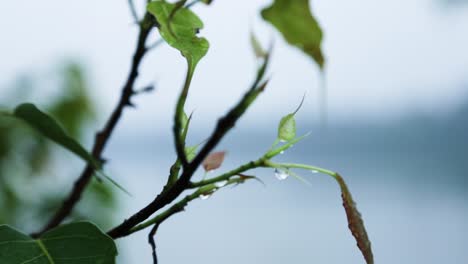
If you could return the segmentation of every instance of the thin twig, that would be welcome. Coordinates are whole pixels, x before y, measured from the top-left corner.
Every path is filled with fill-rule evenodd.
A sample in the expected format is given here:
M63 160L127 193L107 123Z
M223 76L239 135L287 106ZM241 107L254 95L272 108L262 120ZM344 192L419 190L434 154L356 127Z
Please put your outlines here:
M135 5L133 1L134 0L128 0L128 3L131 14L134 19L135 23L138 24L139 22L139 20Z
M150 245L152 249L152 253L153 261L154 264L158 264L158 260L157 256L155 239L154 237L160 224L158 223L156 224L155 224L148 235L148 242Z
M137 46L134 54L130 71L127 80L124 85L122 90L122 94L118 103L103 129L99 132L96 135L95 141L92 152L93 156L97 159L102 159L101 157L102 153L114 130L122 115L124 108L128 106L132 106L130 99L135 94L134 89L134 85L139 73L138 71L140 63L147 51L145 44L148 36L153 27L153 21L150 15L146 13L145 17L140 25L140 29ZM48 230L57 226L67 217L68 217L74 207L81 198L83 192L90 181L94 173L94 168L88 165L81 174L75 183L72 190L60 208L45 226L38 232L32 235L35 236L39 236Z

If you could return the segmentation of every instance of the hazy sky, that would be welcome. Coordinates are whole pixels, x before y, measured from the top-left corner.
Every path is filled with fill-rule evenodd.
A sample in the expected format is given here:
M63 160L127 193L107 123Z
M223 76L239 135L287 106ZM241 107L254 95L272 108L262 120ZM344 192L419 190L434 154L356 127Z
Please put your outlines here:
M313 10L324 29L325 35L324 48L328 64L326 72L329 94L330 120L351 120L369 118L399 118L408 113L419 112L431 114L453 111L468 99L468 53L466 49L468 45L468 7L445 9L434 0L353 1L317 0L311 2ZM106 111L113 107L128 69L135 42L136 29L129 14L126 1L105 0L97 1L63 1L55 0L33 1L18 0L3 2L0 11L0 29L2 33L0 69L0 89L4 90L18 73L30 71L47 72L65 58L79 59L88 67L98 100ZM276 42L271 70L272 81L267 91L245 119L250 124L262 117L278 119L281 115L294 109L305 91L309 93L302 113L304 117L317 119L318 68L297 50L288 47L269 25L259 19L258 10L270 1L217 1L208 8L202 6L195 8L207 25L201 34L209 39L212 48L198 68L187 107L188 111L195 109L200 125L212 121L240 98L252 78L255 62L249 46L248 32L252 26L266 45L273 36ZM167 46L154 51L144 62L140 86L156 80L158 85L157 92L137 99L140 109L137 114L130 114L129 123L141 125L161 121L170 121L175 99L181 87L185 70L184 60L177 52Z

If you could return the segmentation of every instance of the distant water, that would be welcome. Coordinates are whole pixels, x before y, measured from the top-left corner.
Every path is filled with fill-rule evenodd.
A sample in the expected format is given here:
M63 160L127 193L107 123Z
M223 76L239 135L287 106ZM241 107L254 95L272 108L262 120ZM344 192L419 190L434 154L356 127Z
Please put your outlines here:
M316 132L308 139L281 156L277 160L310 163L338 171L345 177L363 216L373 245L376 262L382 264L413 264L468 263L467 245L468 223L467 187L468 155L467 125L463 121L464 113L441 121L417 119L382 125L362 124L331 126L326 131ZM258 170L253 173L266 181L266 188L255 181L220 191L208 200L197 200L190 204L184 213L175 216L161 226L157 241L161 263L237 263L325 263L330 264L363 263L362 258L348 230L338 188L333 180L327 176L303 171L296 171L311 182L311 186L305 185L292 178L282 181L275 180L273 170ZM124 133L122 137L133 138L111 147L112 160L111 167L116 172L119 179L135 195L128 202L119 214L123 218L150 201L160 191L173 158L170 134L166 137L154 137ZM252 133L248 127L239 127L219 147L229 151L223 169L227 170L261 155L274 138L274 131ZM151 263L151 256L145 232L119 241L122 263ZM194 138L204 138L201 134L195 133Z

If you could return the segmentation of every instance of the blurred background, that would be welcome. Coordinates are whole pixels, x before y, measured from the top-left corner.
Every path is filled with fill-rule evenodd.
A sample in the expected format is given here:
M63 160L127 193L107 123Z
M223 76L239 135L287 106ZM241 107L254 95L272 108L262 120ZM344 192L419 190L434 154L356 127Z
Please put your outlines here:
M256 65L249 43L249 33L252 28L265 46L274 38L275 46L270 73L272 79L267 90L217 148L229 152L221 170L228 170L262 155L274 141L279 118L295 109L303 95L307 93L305 104L297 116L299 134L312 133L308 138L281 156L278 161L308 163L340 172L347 181L366 223L377 263L464 263L468 261L468 226L467 182L468 128L468 1L458 0L331 1L313 0L310 5L325 32L324 49L327 59L325 75L328 98L328 125L320 125L320 74L314 63L284 41L257 13L271 1L215 1L209 8L201 5L194 8L207 25L200 34L210 40L211 49L197 70L186 110L194 113L188 144L197 144L209 135L217 119L239 99L252 79ZM0 52L0 108L9 109L24 101L31 101L58 119L73 136L90 148L95 131L101 128L117 101L128 70L137 32L126 1L17 1L2 2L0 10L1 47ZM328 176L296 171L312 183L308 186L292 178L279 182L270 169L252 172L265 182L266 186L253 182L220 191L208 200L196 200L187 207L185 213L176 215L161 226L157 240L160 263L363 263L362 258L348 229L338 187ZM135 97L136 109L127 109L105 153L108 160L107 172L133 194L131 198L108 184L93 183L71 219L90 219L106 230L147 204L161 190L175 156L171 132L174 104L185 75L185 62L178 52L163 44L146 56L137 87L156 83L156 92ZM21 123L3 119L0 123L0 221L28 231L35 230L46 221L79 175L84 164L71 154L45 140ZM120 263L152 263L146 231L118 241ZM141 15L145 1L136 1ZM155 33L152 41L160 39Z

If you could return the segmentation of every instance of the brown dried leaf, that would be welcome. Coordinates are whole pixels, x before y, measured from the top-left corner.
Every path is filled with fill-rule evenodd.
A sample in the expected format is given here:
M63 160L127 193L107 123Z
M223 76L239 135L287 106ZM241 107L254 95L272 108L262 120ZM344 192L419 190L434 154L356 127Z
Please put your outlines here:
M222 164L223 163L226 152L224 151L220 151L222 152L215 152L208 155L203 162L203 166L206 172L211 171L216 169L220 167Z
M341 189L342 195L343 205L345 209L348 221L348 226L352 234L355 238L357 242L358 247L362 253L365 259L367 264L374 264L372 249L371 248L371 243L368 237L361 215L357 209L356 205L348 188L345 182L341 176L337 174L335 178L339 184Z

